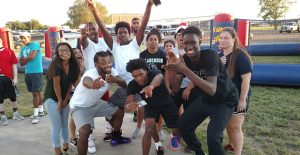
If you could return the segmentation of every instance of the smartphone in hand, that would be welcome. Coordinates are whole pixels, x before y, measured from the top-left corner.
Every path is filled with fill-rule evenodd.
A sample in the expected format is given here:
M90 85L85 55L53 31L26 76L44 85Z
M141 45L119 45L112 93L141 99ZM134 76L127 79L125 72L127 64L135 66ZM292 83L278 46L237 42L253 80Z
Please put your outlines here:
M157 6L161 4L161 1L159 0L153 0L153 1L156 7Z

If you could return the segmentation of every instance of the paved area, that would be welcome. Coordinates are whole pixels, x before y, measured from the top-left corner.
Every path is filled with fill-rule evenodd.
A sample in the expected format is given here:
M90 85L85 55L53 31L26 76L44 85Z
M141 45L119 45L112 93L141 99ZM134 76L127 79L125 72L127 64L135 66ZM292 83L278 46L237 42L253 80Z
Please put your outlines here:
M9 126L0 126L0 155L53 155L54 153L51 147L50 134L50 124L49 120L47 116L40 118L40 124L31 125L31 121L28 117L23 121L9 120ZM95 155L142 155L142 138L143 132L141 133L140 137L139 137L128 144L120 145L112 147L109 143L103 141L105 125L105 121L104 118L96 118L96 130L94 131L96 138L96 147L97 151ZM123 127L123 136L131 137L132 133L135 128L135 124L132 120L133 115L130 113L126 113L125 115ZM168 138L163 144L165 148L165 155L192 155L190 154L184 153L182 145L179 151L173 151L169 148L170 143ZM76 149L70 149L68 152L69 155L76 155ZM153 142L150 155L155 155L156 153ZM168 137L167 131L165 131L166 136ZM144 125L142 130L144 131Z

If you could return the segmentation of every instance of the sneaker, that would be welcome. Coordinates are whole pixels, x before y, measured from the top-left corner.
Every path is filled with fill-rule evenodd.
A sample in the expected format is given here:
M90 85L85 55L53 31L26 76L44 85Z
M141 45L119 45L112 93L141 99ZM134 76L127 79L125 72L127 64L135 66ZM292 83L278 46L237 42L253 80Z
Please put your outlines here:
M105 132L103 133L107 134L111 134L113 130L111 127L107 126L106 125Z
M32 120L32 124L36 124L39 123L39 116L33 116Z
M158 149L157 151L156 149L157 155L164 155L164 150L163 146L159 146Z
M75 139L70 139L70 145L76 148L77 148L78 140L78 138L73 138Z
M232 152L233 154L234 151L233 146L230 144L228 144L224 146L224 150L227 152Z
M48 114L44 111L42 112L38 112L38 116L41 117L46 115ZM34 114L30 116L30 119L33 119L34 118Z
M179 148L179 140L178 136L174 136L171 134L170 134L171 148L173 151L177 151Z
M94 140L92 133L89 137L88 142L88 153L91 153L92 154L96 152L95 142L95 138Z
M115 131L112 133L112 137L110 143L113 147L114 146L121 144L125 144L131 142L131 139L126 137L123 137L121 132L115 132Z
M13 119L16 120L24 120L25 119L20 113L16 112L14 112L13 115Z
M165 141L165 135L163 131L164 130L161 130L157 133L159 134L159 138L161 142Z
M96 153L96 149L95 145L93 146L88 146L88 153L92 154L95 153Z
M4 126L8 125L8 121L6 116L4 115L5 116L1 116L1 125Z
M141 130L141 128L136 128L133 133L132 135L132 139L136 139L139 135Z
M112 134L110 133L105 133L105 137L102 139L106 142L110 142L112 138Z
M39 112L38 115L40 117L47 115L47 114L44 110L43 112Z

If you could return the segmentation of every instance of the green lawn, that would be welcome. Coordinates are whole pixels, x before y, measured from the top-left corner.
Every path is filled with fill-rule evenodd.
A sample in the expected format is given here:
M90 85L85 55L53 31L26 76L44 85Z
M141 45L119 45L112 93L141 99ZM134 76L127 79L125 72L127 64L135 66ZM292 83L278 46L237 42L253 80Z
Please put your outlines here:
M244 125L245 141L243 155L296 155L300 154L300 99L299 88L284 88L264 86L253 86L249 112L248 113ZM31 94L27 92L24 80L24 75L19 73L19 80L18 87L20 91L20 96L18 97L19 109L20 113L26 116L30 116L33 110ZM202 149L207 150L206 141L206 131L207 121L197 128L197 134L198 136L204 144ZM7 99L5 102L5 107L7 115L11 118L12 117L11 106ZM225 135L224 144L227 140L226 134Z

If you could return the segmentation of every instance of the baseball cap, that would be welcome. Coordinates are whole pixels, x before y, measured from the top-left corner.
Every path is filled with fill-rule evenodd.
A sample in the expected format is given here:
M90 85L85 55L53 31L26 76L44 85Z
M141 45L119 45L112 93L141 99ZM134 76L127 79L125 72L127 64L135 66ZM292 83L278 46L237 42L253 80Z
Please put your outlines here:
M19 33L21 38L21 36L27 37L31 37L30 33L28 32L21 32Z
M175 32L175 36L173 37L176 37L177 33L180 33L178 32L184 30L188 27L188 23L182 22L184 23L180 23L180 24L177 28Z

